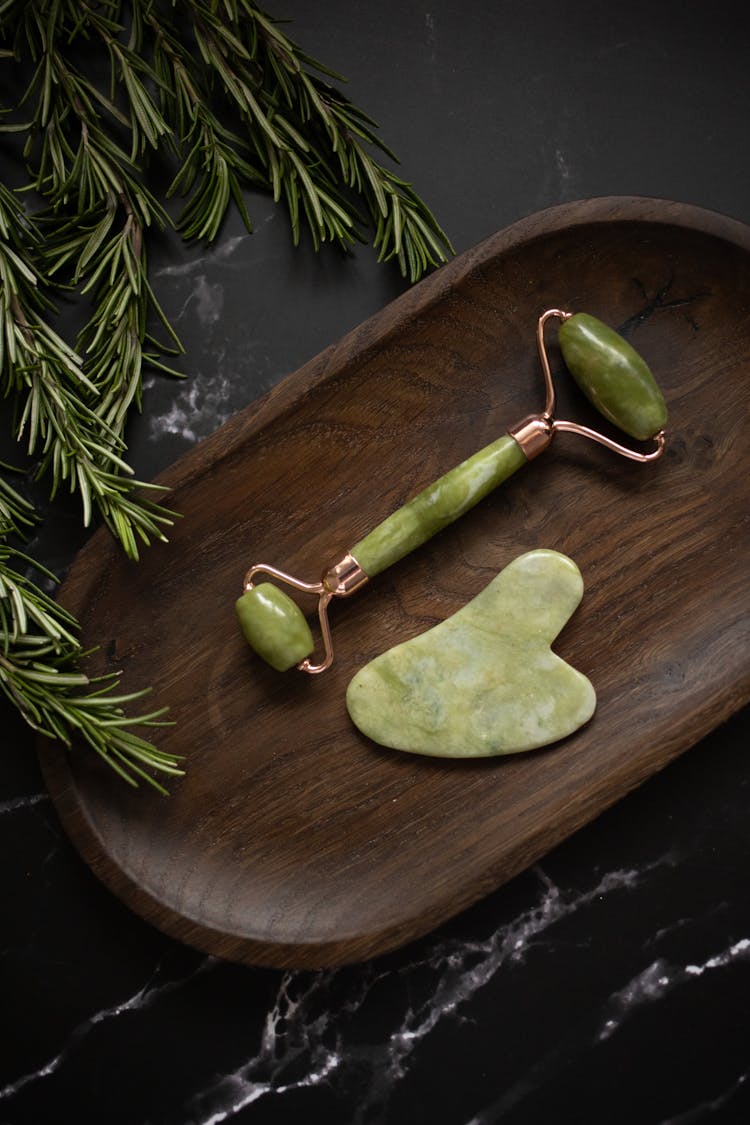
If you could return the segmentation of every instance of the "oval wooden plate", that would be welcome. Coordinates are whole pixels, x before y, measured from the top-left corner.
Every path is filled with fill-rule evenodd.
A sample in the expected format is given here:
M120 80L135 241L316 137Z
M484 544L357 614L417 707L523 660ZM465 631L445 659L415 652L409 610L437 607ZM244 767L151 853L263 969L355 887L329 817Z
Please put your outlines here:
M138 566L126 562L106 533L97 533L79 555L62 590L62 602L84 621L84 643L101 645L90 671L122 670L127 691L152 684L154 704L169 704L176 725L158 736L163 749L184 755L188 772L166 799L142 789L132 792L87 752L66 754L45 742L39 750L49 788L71 838L98 876L131 907L168 934L226 959L276 966L327 966L368 958L419 936L507 880L680 753L750 699L750 441L750 229L716 214L663 201L613 198L566 204L520 222L452 262L298 371L181 460L161 480L172 488L171 505L183 514L166 546L151 548ZM589 311L623 331L650 362L669 403L668 453L655 465L634 464L573 435L560 435L549 450L452 527L332 610L336 663L325 675L278 674L261 664L239 637L233 605L248 565L263 560L315 581L326 565L417 490L544 403L534 337L537 316L549 306ZM368 659L455 612L517 554L535 547L552 547L575 558L587 585L583 603L555 646L560 655L591 677L599 697L592 723L563 743L528 755L466 763L427 759L377 748L352 728L343 703L347 681ZM571 393L559 416L591 417Z

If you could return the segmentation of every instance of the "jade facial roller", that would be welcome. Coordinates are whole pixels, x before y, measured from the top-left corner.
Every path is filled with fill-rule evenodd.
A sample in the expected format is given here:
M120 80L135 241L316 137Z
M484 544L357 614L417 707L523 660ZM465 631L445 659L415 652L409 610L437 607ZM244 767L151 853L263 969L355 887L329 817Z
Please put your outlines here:
M314 583L305 582L264 563L252 566L244 578L244 591L236 604L240 627L251 648L280 672L295 665L302 671L314 674L328 669L334 657L327 609L332 598L349 596L370 579L420 545L471 508L514 472L549 446L556 431L574 432L589 438L630 459L647 463L659 457L664 450L665 402L646 363L622 337L592 315L550 309L538 319L537 344L546 387L545 411L527 416L505 434L439 478L372 530ZM654 439L655 449L644 453L621 445L581 424L554 418L555 394L544 337L546 323L553 318L561 322L557 337L563 358L578 386L603 416L637 441ZM261 573L295 589L317 596L324 655L319 663L313 662L314 641L310 627L300 607L273 582L254 582Z

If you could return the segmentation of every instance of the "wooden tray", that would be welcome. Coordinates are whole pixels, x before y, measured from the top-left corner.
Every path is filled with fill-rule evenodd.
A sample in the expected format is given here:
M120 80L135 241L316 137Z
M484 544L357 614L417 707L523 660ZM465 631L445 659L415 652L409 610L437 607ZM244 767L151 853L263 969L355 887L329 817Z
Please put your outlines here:
M86 752L67 755L45 743L40 750L47 783L69 834L97 875L136 912L178 939L227 959L276 966L327 966L371 957L421 935L513 876L684 750L750 699L750 440L750 228L712 213L670 202L613 198L566 204L524 220L456 259L297 372L191 452L162 477L182 518L168 546L150 549L138 566L125 562L107 534L97 533L78 557L62 591L62 602L84 621L84 642L101 645L91 671L123 670L127 690L153 685L155 704L169 704L177 725L159 737L164 749L185 755L188 773L168 798L127 788ZM669 451L655 465L636 465L571 435L560 435L548 451L451 528L333 610L336 664L322 677L275 673L254 658L237 632L233 604L248 564L272 562L312 580L366 530L428 482L543 403L534 335L537 316L550 305L589 311L624 331L651 363L670 406ZM593 680L599 707L590 725L565 742L532 754L464 764L381 750L357 734L344 709L345 686L363 662L457 610L515 555L537 546L556 548L577 560L587 585L583 603L555 647ZM563 410L586 420L586 410L572 398Z

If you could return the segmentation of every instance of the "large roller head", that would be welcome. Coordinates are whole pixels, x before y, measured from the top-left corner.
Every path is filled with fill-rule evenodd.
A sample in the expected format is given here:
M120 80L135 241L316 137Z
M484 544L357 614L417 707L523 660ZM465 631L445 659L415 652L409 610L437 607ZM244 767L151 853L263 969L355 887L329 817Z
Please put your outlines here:
M602 415L630 436L639 440L648 440L663 430L668 417L665 401L647 364L625 339L597 318L585 313L575 313L563 322L558 331L558 340L565 363L581 390Z

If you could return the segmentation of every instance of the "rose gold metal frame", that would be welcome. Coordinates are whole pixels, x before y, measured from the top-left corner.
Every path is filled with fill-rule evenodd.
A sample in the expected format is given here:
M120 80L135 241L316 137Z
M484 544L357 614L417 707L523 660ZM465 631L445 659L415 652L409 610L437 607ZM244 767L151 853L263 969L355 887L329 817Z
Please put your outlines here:
M544 335L547 322L554 317L562 322L572 317L572 313L557 309L549 309L540 316L537 326L537 346L544 379L546 400L543 413L529 415L507 431L516 440L529 461L540 454L550 443L555 433L559 431L575 433L594 441L625 457L642 463L654 461L662 455L665 447L665 434L663 430L654 435L655 449L645 453L623 445L588 427L572 421L554 419L555 401L555 390Z

